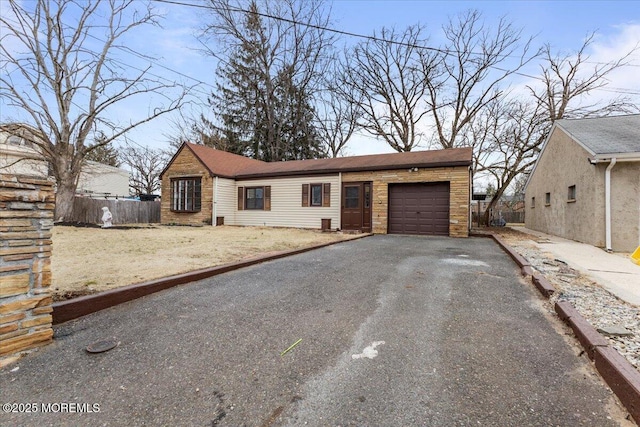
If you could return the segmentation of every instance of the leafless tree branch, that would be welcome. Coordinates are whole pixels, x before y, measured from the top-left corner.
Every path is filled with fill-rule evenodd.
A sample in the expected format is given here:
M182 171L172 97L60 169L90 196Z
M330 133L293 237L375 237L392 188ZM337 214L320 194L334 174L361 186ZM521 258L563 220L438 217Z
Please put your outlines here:
M379 37L360 43L346 53L342 72L337 89L342 97L358 107L361 127L374 136L382 138L396 151L410 151L420 143L422 135L417 126L428 112L424 104L424 98L428 90L428 81L432 78L435 68L433 57L422 47L426 46L428 39L424 36L425 28L414 24L401 32L392 29L382 28Z
M37 131L38 137L33 141L50 163L57 185L56 218L70 216L78 177L86 155L91 151L106 145L142 124L180 108L188 89L173 82L166 82L152 76L147 68L136 74L116 59L115 51L121 39L139 27L158 24L158 17L149 5L132 0L85 1L63 0L45 0L25 4L17 0L9 0L7 7L10 13L0 16L0 22L6 31L0 44L0 67L5 71L0 76L0 95L6 99L7 104L30 118L30 123ZM143 97L150 94L165 96L166 102L150 110L147 115L124 124L112 122L109 114L125 101Z

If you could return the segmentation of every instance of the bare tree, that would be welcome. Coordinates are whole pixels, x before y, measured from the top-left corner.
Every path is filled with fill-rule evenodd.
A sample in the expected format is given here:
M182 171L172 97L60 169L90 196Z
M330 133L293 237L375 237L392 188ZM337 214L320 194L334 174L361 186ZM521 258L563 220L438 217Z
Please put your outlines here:
M432 142L444 148L450 148L467 144L463 135L467 126L472 122L475 116L487 106L504 95L501 85L506 84L510 77L539 54L530 54L530 39L522 45L521 30L517 30L503 18L494 30L483 23L480 12L471 10L452 18L443 28L446 43L437 54L438 74L427 80L429 101L428 102L437 137Z
M334 158L343 154L343 150L357 128L360 111L355 104L349 102L336 91L329 89L326 94L326 98L319 101L315 109L316 112L317 128L328 156Z
M167 83L154 78L148 73L150 66L131 76L131 67L117 60L114 50L121 48L119 42L138 27L157 24L157 18L150 6L133 0L86 1L62 0L45 0L24 3L17 0L9 0L7 8L10 12L0 16L0 22L4 28L0 46L1 57L0 94L9 106L21 112L38 132L39 136L32 141L48 160L57 184L56 205L56 219L71 217L77 181L84 161L88 153L110 143L134 128L180 107L186 90L175 83ZM166 103L152 107L143 117L123 124L113 122L109 116L125 101L153 94L165 97Z
M353 93L345 97L345 91L339 89L340 60L335 58L330 61L334 65L329 67L323 79L324 87L322 93L318 98L315 108L317 128L328 156L334 158L344 154L343 151L351 137L358 127L358 121L361 117L361 110L358 102L353 102Z
M358 106L361 127L374 136L381 138L398 152L409 151L419 144L422 136L418 126L422 118L429 112L424 98L428 91L428 83L435 71L435 57L427 47L427 39L423 34L425 30L423 26L413 25L400 32L391 29L383 28L379 35L374 34L372 38L355 46L346 53L346 59L340 82L336 89L353 104Z
M531 96L529 99L494 100L480 113L470 127L473 131L467 135L467 141L474 142L475 173L481 174L485 173L492 177L496 185L496 193L489 203L485 215L485 220L488 224L492 209L510 185L522 175L530 171L538 156L554 122L564 118L581 118L639 111L638 106L633 104L628 97L621 96L613 99L586 104L580 104L582 96L607 85L606 77L613 71L627 65L629 57L637 48L615 61L591 66L586 50L593 41L593 33L585 39L582 46L575 55L553 55L549 45L545 46L541 74L537 83L527 87Z
M566 118L573 118L596 117L623 112L638 111L638 106L633 104L628 97L621 96L611 100L600 100L586 104L580 104L576 102L579 98L607 85L607 76L613 71L628 65L630 56L639 49L640 42L629 52L616 61L591 65L586 51L593 42L596 32L591 32L586 38L580 49L573 55L562 55L553 53L550 44L545 45L542 50L544 62L541 66L541 76L538 81L542 84L527 86L533 96L546 110L551 121Z
M485 110L478 114L475 121L470 127L483 134L483 139L477 139L474 148L474 174L487 174L493 179L489 182L495 186L495 190L485 212L484 222L489 224L491 211L517 177L530 170L537 158L548 131L550 122L543 105L537 102L531 102L527 100L513 99L509 101L496 100Z
M131 168L130 186L130 192L134 195L153 194L161 189L161 183L159 176L168 162L169 158L166 152L160 149L153 149L147 146L137 146L129 143L125 148L121 150L120 155L123 162Z

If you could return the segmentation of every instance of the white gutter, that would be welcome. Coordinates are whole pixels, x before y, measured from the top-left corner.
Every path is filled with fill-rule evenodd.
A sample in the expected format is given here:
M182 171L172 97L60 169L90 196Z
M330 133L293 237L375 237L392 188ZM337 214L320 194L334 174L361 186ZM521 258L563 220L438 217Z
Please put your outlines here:
M213 196L214 202L213 201L212 225L215 226L217 225L217 211L218 191L218 176L215 176L214 192Z
M615 165L617 161L615 157L611 158L610 162L605 171L605 229L606 251L612 251L611 236L611 170Z

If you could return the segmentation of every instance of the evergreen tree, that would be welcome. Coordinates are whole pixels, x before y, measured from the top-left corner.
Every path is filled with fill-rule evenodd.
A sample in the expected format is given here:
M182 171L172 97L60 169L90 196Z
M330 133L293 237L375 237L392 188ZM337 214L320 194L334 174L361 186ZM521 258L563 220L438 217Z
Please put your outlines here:
M97 146L91 151L89 151L85 157L85 161L86 160L92 161L111 166L118 167L121 165L118 152L113 146L112 142L107 143L106 145L102 145L99 140Z
M256 1L251 2L239 20L237 9L230 6L226 0L218 0L213 10L218 16L218 22L212 25L210 30L225 40L230 49L225 60L221 61L216 73L218 78L216 91L209 100L220 124L220 130L229 151L265 161L277 161L323 157L325 152L315 126L312 94L313 86L319 77L318 72L320 52L327 42L323 35L311 34L308 28L303 31L291 28L297 24L287 23L288 27L283 27L283 22L264 19ZM286 3L288 7L298 7L296 2L274 2L270 6L277 7ZM318 8L309 9L317 14ZM271 3L265 2L264 7L269 7ZM312 3L303 3L303 8Z

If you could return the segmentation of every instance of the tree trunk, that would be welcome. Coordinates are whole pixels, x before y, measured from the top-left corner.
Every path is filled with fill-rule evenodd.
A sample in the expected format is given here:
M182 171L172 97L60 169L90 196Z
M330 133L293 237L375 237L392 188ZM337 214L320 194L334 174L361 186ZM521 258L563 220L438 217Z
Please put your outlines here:
M483 219L486 226L486 227L490 227L491 225L490 226L491 211L497 202L497 199L494 198L493 197L487 206L483 215Z
M73 221L73 203L75 198L76 188L75 179L70 184L65 182L59 183L58 182L56 195L55 218L56 221Z
M499 187L489 203L484 213L484 220L487 227L491 226L490 222L491 218L491 212L494 207L502 196L508 184L499 185Z

